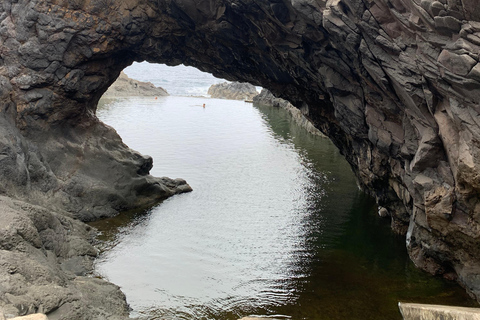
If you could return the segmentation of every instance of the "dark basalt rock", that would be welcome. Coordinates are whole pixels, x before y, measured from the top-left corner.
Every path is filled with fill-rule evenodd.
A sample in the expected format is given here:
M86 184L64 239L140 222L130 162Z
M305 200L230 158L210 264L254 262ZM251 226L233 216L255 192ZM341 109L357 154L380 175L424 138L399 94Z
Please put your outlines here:
M406 235L409 253L417 265L432 273L455 278L478 298L480 294L480 156L480 129L478 120L480 109L480 19L477 0L426 1L398 0L358 0L300 1L234 0L223 1L171 0L148 1L144 0L105 1L93 0L2 0L0 11L0 193L69 212L84 220L115 214L116 210L144 204L186 189L185 185L168 180L168 185L146 174L145 164L151 160L129 149L112 129L99 122L94 113L98 100L123 69L134 61L147 61L174 65L185 63L231 81L243 81L264 87L298 107L308 106L310 120L338 146L351 165L362 188L377 198L377 203L388 210L394 231Z

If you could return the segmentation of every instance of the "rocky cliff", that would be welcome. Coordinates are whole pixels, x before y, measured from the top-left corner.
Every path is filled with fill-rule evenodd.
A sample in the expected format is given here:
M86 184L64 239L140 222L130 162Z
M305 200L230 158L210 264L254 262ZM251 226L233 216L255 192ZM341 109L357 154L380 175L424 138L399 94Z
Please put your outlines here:
M0 11L0 193L70 213L87 221L130 207L149 204L163 197L186 190L184 182L154 178L148 175L152 160L129 149L112 129L99 122L95 115L98 100L126 66L136 61L191 65L231 81L243 81L264 87L308 112L309 119L338 146L351 165L362 188L374 196L391 218L394 231L405 235L410 256L417 265L432 273L456 279L478 298L480 294L480 128L479 124L480 100L480 21L479 0L224 0L122 0L2 0Z
M223 83L217 84L210 86L207 93L213 98L225 99L238 100L251 100L259 93L254 86L248 83L243 83L235 82L231 83L225 82Z

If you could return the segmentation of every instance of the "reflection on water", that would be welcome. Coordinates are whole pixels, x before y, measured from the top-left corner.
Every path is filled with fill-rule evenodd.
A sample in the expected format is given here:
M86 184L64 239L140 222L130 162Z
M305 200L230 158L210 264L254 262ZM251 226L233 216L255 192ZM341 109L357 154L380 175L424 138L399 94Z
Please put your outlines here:
M103 252L96 266L97 272L122 287L133 310L132 315L155 319L236 319L248 315L281 315L293 319L401 319L396 303L406 301L468 305L474 304L458 286L429 276L416 269L407 257L403 239L392 234L386 221L376 217L374 201L358 191L350 169L333 145L327 140L309 135L293 124L283 110L259 107L235 101L178 97L166 97L157 99L129 99L113 101L99 108L98 115L105 122L116 128L129 146L154 157L153 175L185 178L195 190L191 193L175 196L146 212L130 212L115 218L94 223L102 232Z

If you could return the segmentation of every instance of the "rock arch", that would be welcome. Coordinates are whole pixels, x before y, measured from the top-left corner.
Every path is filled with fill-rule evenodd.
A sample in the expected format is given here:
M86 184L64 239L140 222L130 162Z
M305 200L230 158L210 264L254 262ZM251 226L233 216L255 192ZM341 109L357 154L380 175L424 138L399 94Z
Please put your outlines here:
M0 193L69 212L86 221L114 214L119 210L148 204L175 193L190 190L184 181L150 177L151 159L129 149L112 129L99 122L95 115L97 101L123 69L134 61L148 61L173 65L184 63L227 79L247 81L267 88L305 110L313 124L331 138L351 164L361 187L374 196L391 217L393 230L406 235L410 255L417 265L433 273L458 279L469 291L479 297L480 255L479 147L480 77L480 17L477 10L478 0L437 1L395 0L123 0L2 0L0 14Z

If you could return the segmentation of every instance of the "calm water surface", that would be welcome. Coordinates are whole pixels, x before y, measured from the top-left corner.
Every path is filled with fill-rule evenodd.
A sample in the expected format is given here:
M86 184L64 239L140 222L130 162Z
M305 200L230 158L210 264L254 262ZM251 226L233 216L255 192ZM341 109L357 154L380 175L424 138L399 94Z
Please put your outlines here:
M117 129L127 145L154 158L153 175L185 178L193 188L194 192L176 196L145 212L133 212L93 224L102 231L103 251L96 265L97 273L122 287L133 310L131 315L148 319L236 319L249 315L274 315L291 319L401 319L397 306L398 301L408 301L473 306L474 304L457 285L429 276L416 269L407 257L403 238L395 236L389 231L389 221L377 218L374 201L358 191L351 170L333 145L327 140L309 135L292 123L284 110L259 107L236 101L171 96L157 99L137 98L109 101L99 107L98 115L103 121Z

